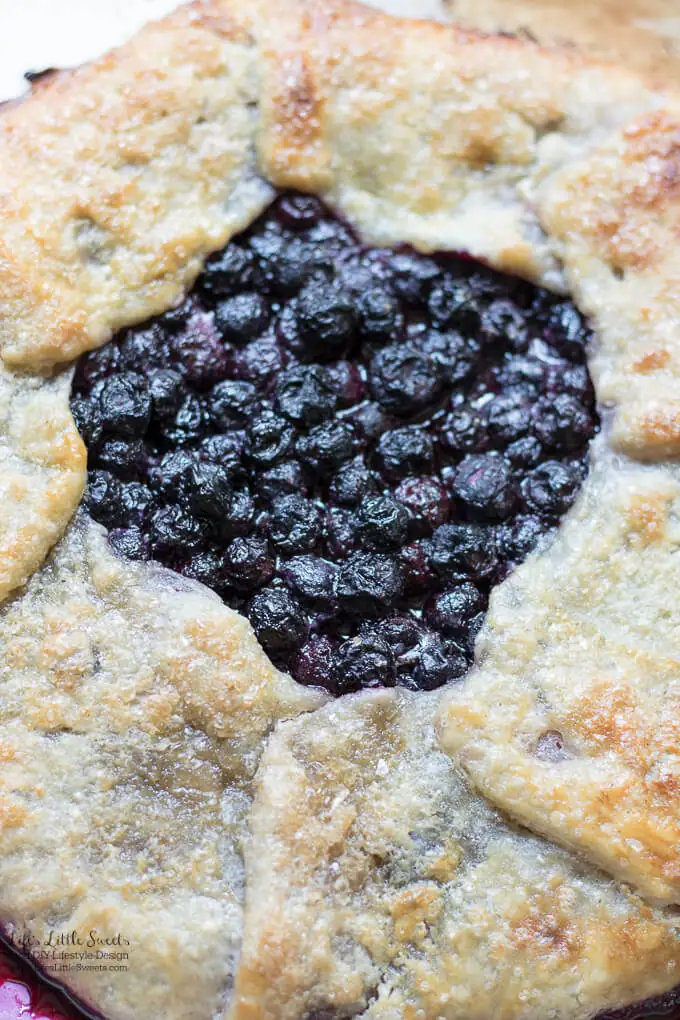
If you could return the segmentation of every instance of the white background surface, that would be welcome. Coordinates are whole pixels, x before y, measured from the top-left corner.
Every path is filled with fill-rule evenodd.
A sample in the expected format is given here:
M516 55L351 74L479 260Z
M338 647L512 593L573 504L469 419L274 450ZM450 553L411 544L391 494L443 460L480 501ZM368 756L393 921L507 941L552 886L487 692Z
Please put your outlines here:
M49 67L74 67L125 41L147 21L162 16L179 5L180 0L0 0L0 99L7 99L21 94L27 88L22 73ZM373 0L373 4L395 13L413 13L420 17L440 17L443 7L442 0ZM277 0L270 0L274 8Z

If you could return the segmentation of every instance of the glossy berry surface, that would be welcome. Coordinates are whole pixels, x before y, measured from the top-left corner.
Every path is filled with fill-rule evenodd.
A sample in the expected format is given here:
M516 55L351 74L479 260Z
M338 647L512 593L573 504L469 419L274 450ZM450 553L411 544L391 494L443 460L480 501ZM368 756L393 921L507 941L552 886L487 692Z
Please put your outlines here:
M72 398L73 413L89 449L88 509L108 529L114 550L132 559L155 559L214 589L230 605L247 614L266 652L304 684L323 685L337 696L364 687L400 685L428 690L458 678L468 669L491 589L553 529L572 504L587 472L588 443L599 426L585 358L591 333L577 311L567 302L461 258L367 248L314 198L286 194L260 220L209 260L191 295L180 307L120 335L78 363Z

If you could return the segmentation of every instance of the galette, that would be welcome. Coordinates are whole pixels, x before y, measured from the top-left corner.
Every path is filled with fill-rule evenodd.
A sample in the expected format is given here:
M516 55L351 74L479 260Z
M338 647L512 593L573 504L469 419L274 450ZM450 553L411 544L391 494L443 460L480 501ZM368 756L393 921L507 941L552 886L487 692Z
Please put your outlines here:
M342 0L203 0L147 27L126 46L79 70L50 75L0 115L0 916L4 943L68 992L74 1009L116 1020L564 1020L671 1015L680 997L680 573L680 99L653 80L570 49L383 14Z

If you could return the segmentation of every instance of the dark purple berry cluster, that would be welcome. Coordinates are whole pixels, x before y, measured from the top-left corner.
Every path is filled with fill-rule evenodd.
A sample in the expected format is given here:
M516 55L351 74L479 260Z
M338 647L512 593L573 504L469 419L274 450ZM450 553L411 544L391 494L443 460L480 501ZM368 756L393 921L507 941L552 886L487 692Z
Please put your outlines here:
M254 226L210 259L190 297L178 308L140 327L128 330L78 364L72 398L74 416L90 451L88 505L92 516L108 528L114 549L133 559L153 558L211 587L230 605L246 613L268 654L304 684L321 684L336 694L387 684L430 690L465 673L493 585L526 556L572 504L587 471L587 446L598 426L585 355L590 333L572 304L465 260L367 248L313 198L286 194Z

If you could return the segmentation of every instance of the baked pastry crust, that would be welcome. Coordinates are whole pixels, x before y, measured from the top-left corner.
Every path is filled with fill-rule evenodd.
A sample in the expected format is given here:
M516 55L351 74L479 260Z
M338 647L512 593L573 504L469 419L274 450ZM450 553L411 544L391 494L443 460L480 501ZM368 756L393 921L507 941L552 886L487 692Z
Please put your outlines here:
M3 364L0 372L0 600L27 581L62 534L82 496L86 473L86 451L75 426L68 404L71 373L64 373L48 379L10 371Z
M115 558L108 549L103 530L82 514L22 596L5 605L0 622L0 841L1 923L24 946L28 935L44 944L51 930L122 936L128 957L125 974L110 981L86 967L69 971L68 987L113 1020L138 1016L199 1020L220 1015L228 1001L241 931L243 872L239 850L249 801L249 785L266 734L277 719L313 709L325 700L321 693L300 686L271 666L246 620L225 606L215 594L164 569L141 567Z
M572 0L567 4L559 0L484 0L483 4L472 0L443 0L440 16L442 20L449 17L464 28L491 33L504 32L532 38L544 44L556 43L621 66L634 69L672 87L680 69L680 29L676 0L599 0Z
M283 724L268 743L258 773L246 855L247 892L244 939L231 1019L294 1018L324 1010L379 1020L416 1016L426 1018L582 1018L637 995L650 995L677 979L680 951L674 920L559 849L513 827L469 789L455 762L438 748L433 723L440 695L387 691L346 697L306 717Z
M149 926L129 853L102 870L84 850L69 865L61 859L33 894L28 879L63 793L41 773L65 759L70 742L91 752L112 785L90 800L77 825L65 821L64 838L73 843L102 829L113 846L117 797L127 818L153 809L154 789L142 766L131 774L105 754L108 742L172 768L202 771L205 751L213 779L186 811L211 879L197 876L187 834L172 822L174 807L151 815L166 844L151 868L151 892L169 888L178 917L193 916L184 966L171 944L140 947L138 983L107 988L83 978L77 989L116 1020L130 1016L151 984L145 1016L212 1016L226 1000L234 955L205 972L205 996L186 1001L176 985L204 953L202 918L216 938L238 943L242 899L236 851L263 742L277 720L315 709L321 699L273 670L243 619L166 572L116 562L93 524L80 515L24 591L18 591L64 532L83 492L84 451L67 408L68 377L59 368L129 325L176 304L193 281L205 257L257 216L278 186L317 192L372 242L461 249L502 269L571 293L596 324L599 345L591 363L599 399L613 406L587 490L554 546L531 559L495 593L477 667L462 686L443 696L440 745L497 807L661 902L679 902L675 723L669 709L677 681L676 612L658 586L676 580L675 470L617 459L660 462L680 453L676 276L678 99L635 74L525 40L483 36L440 25L394 20L340 0L282 0L274 15L265 0L206 0L146 29L127 46L83 70L58 76L0 117L0 330L8 462L17 480L2 503L0 598L15 590L0 619L0 642L6 651L0 706L6 794L0 841L5 877L1 917L40 930L53 918L89 917L107 890L128 891L114 910L138 932ZM606 956L601 984L591 981L591 918L570 907L565 917L579 928L581 1014L559 1003L567 993L558 974L541 984L569 1020L677 983L675 931L667 916L585 866L583 875L638 931L625 965ZM248 902L247 966L256 973L262 875L254 870ZM243 969L237 1009L268 1016L267 988L250 986ZM546 762L534 753L545 731L567 733L569 758ZM307 1008L308 982L292 967L290 1008L292 1016ZM274 822L266 788L269 757L252 823L265 829ZM234 826L215 822L216 808L237 791ZM390 722L400 748L420 708ZM575 863L554 848L555 867L569 887ZM305 889L296 880L280 894L308 911ZM378 1013L411 995L400 976ZM65 787L72 795L95 780L69 771ZM477 981L444 959L445 981ZM617 923L605 915L604 945L619 944ZM601 794L606 769L617 778L616 797ZM273 741L271 755L285 753L292 728ZM602 541L597 580L591 577L593 546ZM536 840L520 833L512 836L528 855ZM486 811L480 797L464 793L475 813ZM528 680L529 664L540 673L540 689ZM508 967L518 946L502 943ZM517 966L537 965L528 948ZM410 1015L408 1001L388 1015ZM344 962L329 954L327 973ZM283 939L300 937L282 922ZM34 748L30 769L21 746ZM572 662L580 684L569 685Z
M677 787L679 743L677 691L679 655L677 617L668 598L678 582L680 479L676 471L617 463L601 450L575 513L567 519L550 549L524 563L494 594L486 628L477 650L477 667L463 685L446 692L439 722L441 746L463 763L481 792L526 825L584 853L612 874L639 887L651 900L677 902L679 889ZM560 754L545 753L546 734L560 734Z

